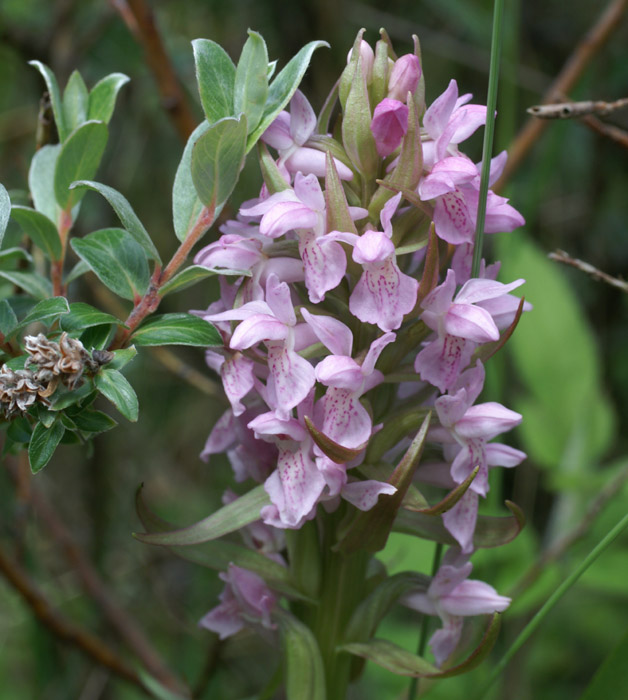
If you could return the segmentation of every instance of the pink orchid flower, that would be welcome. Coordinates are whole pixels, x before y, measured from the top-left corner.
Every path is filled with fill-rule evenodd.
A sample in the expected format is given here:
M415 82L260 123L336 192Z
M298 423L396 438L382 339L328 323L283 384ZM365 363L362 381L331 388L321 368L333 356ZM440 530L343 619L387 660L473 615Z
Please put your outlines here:
M310 104L301 91L297 90L291 100L290 105L290 113L282 111L261 137L263 141L277 150L280 156L278 165L285 167L290 173L301 172L305 174L313 174L319 177L324 177L326 169L326 156L323 151L307 146L307 142L315 132L317 123L316 116ZM333 158L340 178L344 180L351 180L353 176L352 171L340 161Z
M375 324L382 330L386 332L400 328L404 315L412 311L416 302L419 284L417 280L401 272L396 262L395 248L391 239L392 235L391 219L401 199L401 192L386 203L381 214L382 232L369 230L360 235L344 232L333 232L328 235L354 246L353 259L362 265L364 271L352 293L349 302L349 307L352 314L362 321Z
M471 562L462 563L467 559L461 556L455 547L447 552L438 571L432 580L426 592L412 593L405 596L402 600L403 604L424 614L439 615L444 626L432 635L429 643L438 666L442 665L454 651L458 644L462 633L463 617L502 612L509 606L511 600L498 594L490 585L478 580L469 580L468 577L472 570Z

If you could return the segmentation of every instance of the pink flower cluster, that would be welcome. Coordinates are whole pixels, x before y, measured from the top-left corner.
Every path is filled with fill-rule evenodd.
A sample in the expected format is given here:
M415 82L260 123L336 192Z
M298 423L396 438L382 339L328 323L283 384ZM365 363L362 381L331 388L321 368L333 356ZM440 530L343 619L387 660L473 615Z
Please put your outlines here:
M479 277L470 279L470 264L479 198L479 166L461 152L458 146L486 121L486 107L469 103L471 95L459 96L455 80L423 113L420 140L408 141L409 113L422 111L417 89L422 78L418 57L407 54L392 64L384 97L368 107L372 116L369 132L360 135L366 144L370 138L381 161L380 172L393 170L409 148L419 148L423 171L414 189L433 217L415 224L427 233L432 220L438 238L456 248L453 259L441 282L419 298L422 253L397 253L412 207L392 191L376 211L359 195L376 189L365 185L366 175L338 141L326 158L325 135L316 135L316 113L299 90L262 138L277 151L277 170L286 182L283 190L265 185L258 199L243 204L236 219L221 226L221 237L196 254L195 263L216 270L240 270L243 275L230 285L221 277L222 298L198 315L215 324L224 339L224 350L207 352L208 365L220 374L230 407L211 431L202 458L226 451L238 482L251 479L263 484L271 503L262 509L260 527L296 529L316 516L319 503L331 511L343 499L362 511L372 508L381 496L395 493L395 487L383 480L365 479L359 469L366 457L368 443L395 408L380 416L372 400L386 376L376 365L388 346L395 347L405 330L419 323L423 346L408 349L401 364L416 372L415 384L428 399L421 407L434 408L435 416L427 438L440 452L442 460L419 465L417 480L451 489L480 469L461 499L443 515L443 524L459 545L451 549L428 590L407 597L407 604L427 614L439 615L445 626L432 637L432 647L439 664L454 650L460 636L461 616L504 610L509 601L482 582L468 580L479 499L489 492L488 468L516 466L526 455L492 439L520 423L522 416L494 402L476 403L484 385L484 366L473 357L482 345L495 342L514 319L521 300L510 294L525 281L496 282L498 265L483 269ZM222 603L202 623L225 636L240 628L242 619L256 619L267 628L274 597L259 578L231 566ZM505 199L489 192L485 232L509 232L525 222ZM357 64L368 91L373 79L373 50L363 41ZM315 438L319 434L351 456L339 464ZM492 160L490 177L497 179L505 162L505 152ZM408 400L408 386L399 389Z

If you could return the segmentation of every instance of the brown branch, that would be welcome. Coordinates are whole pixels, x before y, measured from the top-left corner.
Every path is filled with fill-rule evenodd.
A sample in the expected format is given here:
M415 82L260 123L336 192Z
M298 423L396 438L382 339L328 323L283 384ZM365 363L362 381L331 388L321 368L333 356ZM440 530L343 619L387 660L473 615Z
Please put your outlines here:
M599 18L597 22L587 33L576 47L549 89L544 93L542 103L551 103L561 99L561 96L569 93L594 57L617 27L628 3L628 0L612 0ZM523 161L534 144L539 138L548 125L547 121L530 118L515 139L509 150L509 157L502 175L494 187L495 192L501 190Z
M625 148L628 148L628 132L616 126L604 122L592 116L587 116L580 121L593 131L603 136L612 140Z
M169 116L182 140L186 142L192 132L196 128L198 121L195 117L187 101L183 90L165 48L157 27L152 10L147 0L110 0L111 4L116 9L135 38L143 47L146 59L156 81L161 97L161 104Z
M612 276L600 270L589 263L570 256L564 251L557 250L547 256L551 259L569 265L587 274L598 281L602 281L628 294L628 282Z
M127 612L120 607L108 590L106 585L78 545L58 514L36 487L30 481L28 491L22 498L30 502L37 514L45 523L46 531L59 546L70 565L74 567L86 593L98 604L111 625L142 662L148 671L165 686L180 693L185 690L180 681L172 674L144 634ZM24 464L25 460L18 460L17 465L8 457L5 462L10 475L19 488L23 480Z
M149 693L135 670L130 666L108 645L92 633L73 623L54 608L18 564L10 560L0 547L0 571L29 606L40 621L53 632L55 636L77 647L100 665L109 669L117 675Z

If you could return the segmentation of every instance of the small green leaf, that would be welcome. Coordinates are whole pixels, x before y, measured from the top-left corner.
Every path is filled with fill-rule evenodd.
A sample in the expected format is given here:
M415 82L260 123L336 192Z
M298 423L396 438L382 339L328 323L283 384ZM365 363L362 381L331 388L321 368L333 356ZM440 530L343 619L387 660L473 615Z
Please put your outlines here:
M167 688L158 680L140 667L138 670L138 674L143 686L144 686L150 691L150 695L157 700L188 700L189 695L181 695Z
M27 419L23 416L16 416L10 423L7 430L7 436L13 441L17 443L27 444L31 441L32 430L31 425Z
M185 313L169 313L151 317L138 328L132 335L132 339L135 344L142 346L183 345L204 347L211 346L222 346L222 340L220 335L212 324L196 316Z
M105 124L109 123L114 111L117 95L121 87L130 81L129 77L121 73L113 73L99 80L89 94L87 117L88 120L96 120L104 122Z
M132 300L144 293L148 286L150 275L145 251L126 230L113 228L99 230L81 239L75 238L71 240L72 247L79 257L87 263L104 285L123 298Z
M72 131L86 121L88 105L88 90L82 77L78 71L74 70L70 76L63 95L62 106L64 117L64 122L69 132Z
M208 122L211 124L225 117L234 116L234 86L236 69L231 59L221 46L211 40L203 39L197 39L192 41L196 70L196 74L201 102Z
M191 265L177 274L159 290L160 296L180 291L193 285L201 280L214 275L241 276L251 276L251 271L247 270L214 269L210 269L200 265Z
M304 46L288 63L277 76L270 86L268 92L268 96L261 122L248 136L246 147L247 154L268 127L288 103L298 87L309 65L313 52L318 48L323 46L330 47L326 41L313 41Z
M6 337L17 325L18 321L14 311L6 299L2 299L0 302L0 332Z
M33 60L28 63L33 66L40 72L46 83L47 89L50 96L51 104L56 125L59 136L59 140L63 143L71 130L66 127L59 88L56 78L50 68L41 62Z
M271 503L262 483L236 500L223 507L208 517L188 527L168 532L152 533L134 533L135 538L145 543L168 546L184 546L198 544L216 539L239 529L259 519L261 509Z
M84 432L93 433L99 433L107 431L118 425L116 421L104 412L93 410L84 410L73 416L73 421L78 429Z
M95 386L102 395L113 403L118 410L124 417L133 422L137 421L138 415L138 401L137 396L133 388L126 378L118 370L112 369L103 369L94 377Z
M284 673L286 694L286 700L326 700L326 682L323 662L319 646L315 637L311 630L298 619L286 611L279 609L274 614L279 620L282 651L285 669Z
M172 197L174 227L177 238L182 242L186 237L188 232L196 222L203 206L198 196L192 179L191 168L192 152L197 140L208 130L209 124L204 120L194 131L189 138L184 151L175 176Z
M243 116L239 118L225 118L210 126L207 130L197 141L192 151L191 166L191 173L194 186L201 202L209 207L223 204L234 189L244 163L246 142L247 120Z
M70 333L75 333L89 327L107 324L112 324L123 325L121 321L114 316L110 314L102 312L88 304L80 302L76 302L69 305L69 312L60 321L61 329Z
M91 350L96 349L103 350L110 346L116 333L116 326L107 324L89 327L83 332L79 338L85 347Z
M60 210L57 204L54 191L54 180L56 165L61 149L61 144L44 146L36 152L31 162L28 179L29 188L32 196L35 209L49 218L52 222L57 223Z
M32 262L32 257L25 249L18 247L8 248L0 251L0 268L10 270L15 269L16 265L24 261Z
M11 209L11 202L7 191L1 183L0 185L0 244L1 246L9 220Z
M259 33L249 30L247 40L242 50L235 74L234 93L233 99L234 115L244 113L247 119L248 132L253 131L259 123L263 115L268 93L268 55L265 41Z
M70 185L75 181L92 179L100 163L108 138L108 129L104 123L97 121L88 121L74 130L63 144L56 163L54 179L54 190L57 203L62 209L67 210L75 206L80 200L84 194L84 189L70 190Z
M131 346L125 348L113 351L114 357L107 367L111 369L121 369L134 359L137 354L136 346Z
M12 206L11 213L12 218L18 222L24 231L31 239L34 244L40 248L49 259L54 260L59 260L62 252L62 248L59 234L55 225L47 216L36 210L21 206Z
M37 273L14 271L0 270L0 277L6 279L15 285L26 291L30 295L36 299L45 299L52 296L52 285L50 281Z
M70 309L66 297L53 297L38 302L22 321L14 328L13 333L25 328L32 323L39 322L48 327L61 316L68 313Z
M87 188L97 192L103 196L109 203L115 211L124 227L140 246L142 246L150 258L162 263L159 254L152 241L150 236L125 197L120 193L111 187L96 182L84 180L86 181L78 181L72 184L71 189L82 188Z
M46 428L42 423L38 423L34 428L29 445L28 454L32 473L34 474L40 471L51 459L55 451L65 432L65 429L60 421L56 421L50 428Z
M71 269L67 274L64 279L65 284L68 285L83 275L91 270L88 264L83 260L79 260Z

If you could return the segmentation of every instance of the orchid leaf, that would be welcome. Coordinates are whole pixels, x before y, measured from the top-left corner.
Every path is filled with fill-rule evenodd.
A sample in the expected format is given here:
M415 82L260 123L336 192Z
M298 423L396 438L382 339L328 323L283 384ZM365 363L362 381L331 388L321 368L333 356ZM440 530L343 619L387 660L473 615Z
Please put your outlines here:
M313 52L318 48L324 46L329 47L328 43L324 41L312 41L304 46L286 65L275 78L269 87L267 99L262 118L259 124L248 136L246 147L246 153L250 151L264 132L288 103L296 91L309 65Z
M271 155L266 145L260 140L258 144L260 168L264 182L270 194L274 194L289 189L290 186L283 177L275 160Z
M260 519L260 509L270 504L269 496L265 491L263 485L259 485L236 500L199 522L188 527L169 532L157 533L137 533L133 536L144 543L168 546L184 546L196 544L213 540L235 531L255 521Z
M326 151L326 158L325 192L326 212L326 226L328 231L339 231L357 234L357 230L349 210L344 189L340 180L334 160L329 151Z
M418 511L424 514L433 516L442 514L454 507L466 492L475 478L479 470L479 465L477 465L468 477L460 484L459 484L442 499L437 503L431 506L418 509ZM404 506L410 510L414 510L412 507Z
M413 591L426 591L430 582L429 577L413 572L402 572L386 579L375 588L356 608L348 624L345 634L345 639L349 642L360 642L367 641L374 635L381 620L398 600L403 596Z
M54 178L54 190L57 203L63 209L67 211L76 205L84 195L84 189L70 190L71 183L81 180L91 180L99 166L108 138L108 130L106 125L99 121L88 121L75 129L63 144L56 163Z
M225 571L230 563L253 572L260 576L270 587L296 599L311 600L295 587L290 570L266 556L249 548L235 543L222 540L214 540L197 545L184 547L169 547L169 551L184 559L217 571ZM136 493L136 508L139 518L148 533L173 531L176 526L154 514L148 507L143 496L143 487L139 487Z
M363 549L370 552L380 551L385 545L407 490L411 483L412 478L421 458L432 413L428 413L425 417L422 425L408 449L392 474L388 482L396 487L397 491L391 495L381 495L374 507L367 511L360 511L345 531L340 534L336 548L340 551L347 553Z
M124 74L120 73L113 73L106 76L96 83L89 94L87 117L88 120L97 120L108 124L113 114L117 97L119 91L125 84L129 82L130 78Z
M196 75L201 103L209 124L204 125L207 126L227 117L234 116L234 86L236 75L236 68L229 56L221 46L211 40L203 39L192 40L196 71Z
M492 617L480 643L465 661L455 666L441 670L421 657L409 652L395 644L386 640L374 639L364 643L352 643L341 646L340 650L365 658L381 666L398 675L413 677L438 678L447 678L465 673L477 667L489 654L496 640L500 625L500 616L496 613Z
M365 448L366 444L360 446L356 448L348 448L341 445L330 438L316 428L310 418L306 416L304 420L309 433L316 444L323 452L324 454L337 464L344 464L356 458Z
M282 651L285 669L284 674L285 680L286 700L326 700L326 683L322 656L317 642L311 630L298 619L286 611L279 609L274 613L279 621Z

